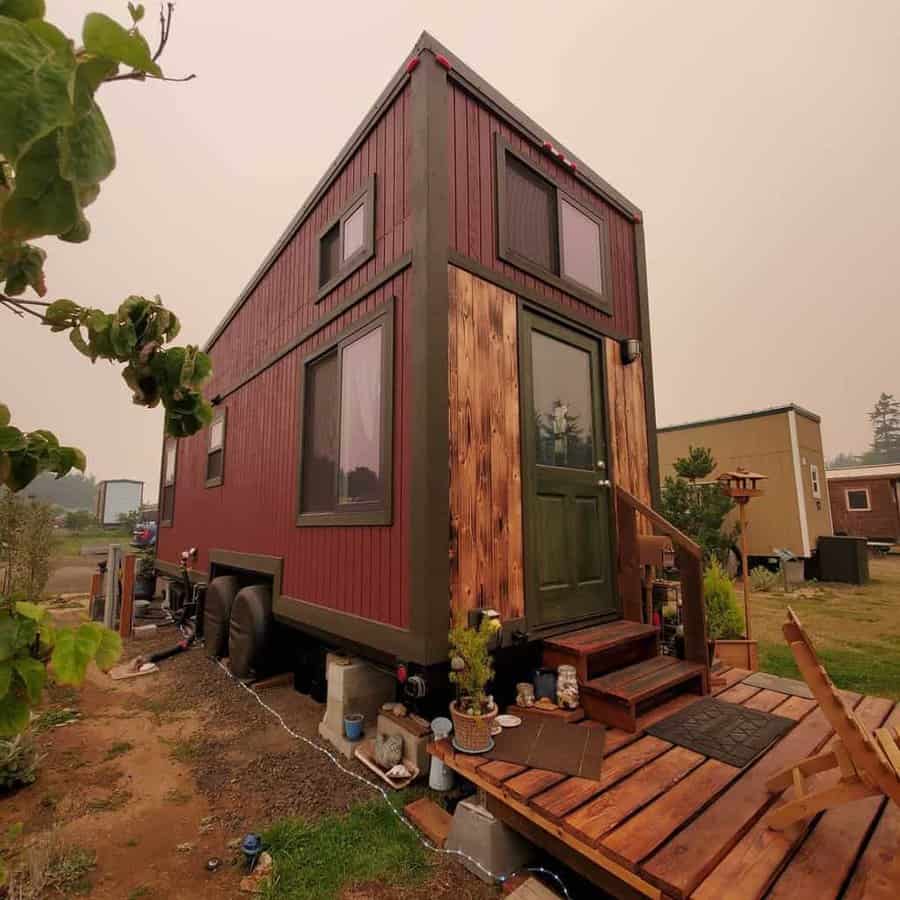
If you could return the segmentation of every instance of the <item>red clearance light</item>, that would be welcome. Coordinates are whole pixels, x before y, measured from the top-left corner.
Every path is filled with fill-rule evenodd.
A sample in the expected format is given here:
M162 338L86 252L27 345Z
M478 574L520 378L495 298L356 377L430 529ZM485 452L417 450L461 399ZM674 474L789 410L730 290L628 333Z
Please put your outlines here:
M642 215L640 214L635 214L633 218L634 223L637 224L641 224L642 222Z
M435 61L444 68L449 71L452 67L450 62L447 57L442 54L435 55Z
M554 153L554 148L551 142L545 140L542 145L544 150L550 153Z
M417 68L420 63L420 58L417 56L409 60L405 70L407 74L411 73Z
M405 665L402 664L397 667L396 673L398 681L402 684L405 684L408 678L408 671Z

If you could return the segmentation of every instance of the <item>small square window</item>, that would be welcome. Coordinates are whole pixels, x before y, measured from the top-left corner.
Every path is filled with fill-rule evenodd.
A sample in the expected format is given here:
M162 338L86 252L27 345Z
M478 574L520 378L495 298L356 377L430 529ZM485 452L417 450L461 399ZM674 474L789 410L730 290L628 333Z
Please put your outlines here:
M163 462L163 475L161 489L159 517L160 524L169 525L173 524L177 454L177 441L173 438L167 438L164 445Z
M851 511L870 511L870 506L869 493L867 489L851 489L846 491L847 509Z
M597 221L587 215L562 197L560 201L561 224L562 274L566 277L571 278L594 292L601 294L603 287L601 256L602 252L600 227Z
M818 465L810 464L810 475L812 496L816 499L821 499L821 494Z
M321 299L355 271L374 256L374 228L375 176L373 175L348 199L344 207L319 233L318 244L318 299Z
M364 248L365 242L364 232L365 214L365 206L363 203L346 218L344 225L343 262L347 261Z

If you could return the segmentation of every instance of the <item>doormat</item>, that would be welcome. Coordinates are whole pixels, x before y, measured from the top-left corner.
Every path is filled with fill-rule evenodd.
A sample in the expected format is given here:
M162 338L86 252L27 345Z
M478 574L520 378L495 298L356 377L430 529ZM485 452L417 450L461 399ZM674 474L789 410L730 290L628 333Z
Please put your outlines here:
M522 726L507 728L495 737L495 747L482 755L488 758L591 780L599 780L605 741L605 730L604 726L584 727L539 717L535 718L523 718Z
M645 729L648 734L740 768L746 767L764 751L793 727L795 723L792 719L710 698L704 698Z
M789 695L809 699L814 699L811 689L802 681L775 676L767 673L757 672L744 679L743 683L759 688L772 690Z

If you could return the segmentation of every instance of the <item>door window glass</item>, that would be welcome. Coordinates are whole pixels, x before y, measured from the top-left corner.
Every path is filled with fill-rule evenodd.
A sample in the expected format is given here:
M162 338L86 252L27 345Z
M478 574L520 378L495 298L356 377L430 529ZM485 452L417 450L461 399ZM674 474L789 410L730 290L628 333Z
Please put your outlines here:
M585 351L537 331L532 331L533 393L534 402L533 415L536 438L536 462L540 465L587 469L593 469L595 462L594 434L591 389L590 356Z

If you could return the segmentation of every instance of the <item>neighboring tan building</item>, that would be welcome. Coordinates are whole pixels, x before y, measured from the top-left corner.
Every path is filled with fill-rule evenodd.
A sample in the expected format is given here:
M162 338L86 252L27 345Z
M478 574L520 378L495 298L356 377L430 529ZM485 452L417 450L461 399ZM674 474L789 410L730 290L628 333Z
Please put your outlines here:
M831 469L826 474L832 516L836 533L863 536L872 541L900 543L900 463Z
M718 465L711 478L739 466L769 476L761 485L764 495L751 501L748 508L748 555L758 558L770 558L776 548L789 550L798 557L808 558L815 549L818 536L833 534L830 509L825 484L825 467L819 416L793 404L763 410L660 428L658 432L659 461L661 481L674 474L673 463L678 458L687 455L691 446L709 448Z

